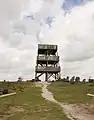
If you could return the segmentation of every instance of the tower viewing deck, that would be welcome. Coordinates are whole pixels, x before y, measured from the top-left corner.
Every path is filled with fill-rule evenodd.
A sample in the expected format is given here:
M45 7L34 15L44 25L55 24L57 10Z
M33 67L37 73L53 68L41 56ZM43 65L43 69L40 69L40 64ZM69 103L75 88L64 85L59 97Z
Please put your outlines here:
M56 55L49 56L43 55L41 56L37 56L37 63L42 63L46 64L47 61L49 63L47 64L52 64L60 62L59 61L59 56L54 56Z
M37 73L44 72L53 73L54 72L55 73L60 72L60 66L55 67L57 66L54 67L50 66L45 67L47 66L41 67L43 66L36 66L36 71Z
M58 49L57 45L51 45L47 44L49 45L45 44L39 44L38 47L38 53L36 62L35 73L35 79L39 79L40 76L44 74L45 74L45 80L48 81L48 79L52 76L55 78L53 79L58 79L58 78L60 75L60 70L59 61L59 57L57 51L57 47Z

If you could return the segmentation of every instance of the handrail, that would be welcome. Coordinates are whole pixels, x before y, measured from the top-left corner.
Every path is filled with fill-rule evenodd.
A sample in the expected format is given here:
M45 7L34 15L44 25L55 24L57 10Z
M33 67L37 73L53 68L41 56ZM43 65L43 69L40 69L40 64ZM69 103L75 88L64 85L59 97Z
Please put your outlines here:
M54 56L56 55L51 56L47 56L43 55L44 56L37 56L37 59L38 61L41 60L54 61L59 61L59 56Z

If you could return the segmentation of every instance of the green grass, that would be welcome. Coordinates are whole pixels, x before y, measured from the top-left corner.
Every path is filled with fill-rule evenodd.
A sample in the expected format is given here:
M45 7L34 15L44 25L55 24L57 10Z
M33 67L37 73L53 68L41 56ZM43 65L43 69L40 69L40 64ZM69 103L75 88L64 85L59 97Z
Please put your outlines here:
M16 88L17 93L16 95L3 98L0 98L0 120L69 120L63 113L61 107L48 101L47 101L41 97L41 88L37 87L35 87L33 83L10 83L12 84L8 86L15 86ZM22 93L20 90L19 92L19 87L20 85L24 88ZM18 110L23 109L20 111ZM7 83L2 83L5 84ZM16 108L18 107L19 109Z
M55 82L51 84L50 84L49 88L48 86L49 89L53 94L56 100L61 101L59 102L69 103L73 103L71 104L78 103L90 103L92 102L92 98L88 96L87 97L87 93L91 93L94 94L94 84L87 83L85 84L81 83L73 84L61 82Z

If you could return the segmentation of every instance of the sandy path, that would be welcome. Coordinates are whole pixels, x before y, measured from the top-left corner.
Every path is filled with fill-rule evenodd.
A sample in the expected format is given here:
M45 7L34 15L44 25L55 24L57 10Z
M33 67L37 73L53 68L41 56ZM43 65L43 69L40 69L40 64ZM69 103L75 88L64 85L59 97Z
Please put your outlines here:
M79 120L94 120L94 115L88 114L86 110L81 108L82 107L80 107L76 105L68 104L64 104L59 102L55 100L52 93L48 91L47 87L48 85L48 83L46 82L41 82L42 86L42 97L45 98L45 99L50 101L59 105L63 108L63 110L67 117L71 120L76 120L74 119Z

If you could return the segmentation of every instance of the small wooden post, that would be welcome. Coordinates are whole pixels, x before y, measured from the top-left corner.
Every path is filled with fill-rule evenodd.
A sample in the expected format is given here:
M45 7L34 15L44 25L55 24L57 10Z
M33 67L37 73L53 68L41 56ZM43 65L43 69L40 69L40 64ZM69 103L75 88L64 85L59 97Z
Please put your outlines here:
M86 94L91 97L92 97L92 103L94 106L94 94L88 94L90 93Z

